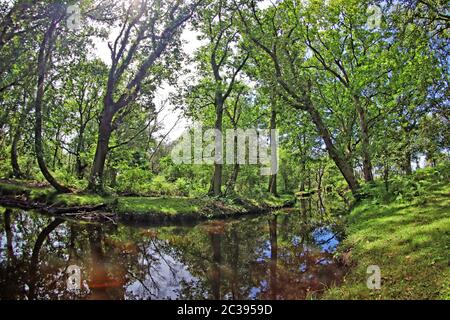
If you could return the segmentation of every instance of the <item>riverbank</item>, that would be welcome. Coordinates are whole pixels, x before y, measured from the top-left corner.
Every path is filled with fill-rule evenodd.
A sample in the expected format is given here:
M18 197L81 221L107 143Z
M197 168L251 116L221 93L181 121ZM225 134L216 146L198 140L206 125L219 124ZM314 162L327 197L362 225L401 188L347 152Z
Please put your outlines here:
M439 168L420 171L406 181L401 181L391 186L391 190L383 195L380 191L385 186L377 185L372 188L372 197L357 205L346 218L346 238L342 243L340 249L340 258L352 267L341 286L329 289L322 298L331 299L450 299L450 186L448 182L448 168ZM366 268L371 265L379 265L381 272L381 290L368 290L366 283L368 276ZM401 184L408 184L412 188L409 195L401 191L405 186ZM395 199L391 201L382 200L387 196Z
M57 215L64 214L70 214L73 218L77 214L84 219L100 219L113 220L117 222L137 222L158 224L177 223L186 223L214 219L237 218L245 215L266 213L276 209L288 206L293 204L293 197L288 196L274 197L269 197L265 199L223 198L212 198L208 197L200 198L179 197L109 196L102 196L80 192L76 192L69 194L56 194L51 187L31 182L4 180L0 182L0 205L36 210L44 213Z

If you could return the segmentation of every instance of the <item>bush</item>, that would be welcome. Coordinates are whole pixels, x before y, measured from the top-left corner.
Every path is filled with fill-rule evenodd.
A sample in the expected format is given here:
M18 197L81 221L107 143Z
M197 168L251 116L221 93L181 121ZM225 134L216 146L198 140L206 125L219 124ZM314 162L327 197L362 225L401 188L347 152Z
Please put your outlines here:
M178 194L182 196L188 196L189 194L190 189L190 185L186 179L184 178L178 178L175 183L175 187Z
M145 192L150 189L151 184L152 174L149 170L145 170L141 168L128 168L124 170L121 170L117 176L115 188L117 192L128 193L141 194Z
M163 195L174 195L175 191L175 186L167 181L165 177L163 176L157 176L151 181L150 186L150 190L149 190L152 194Z

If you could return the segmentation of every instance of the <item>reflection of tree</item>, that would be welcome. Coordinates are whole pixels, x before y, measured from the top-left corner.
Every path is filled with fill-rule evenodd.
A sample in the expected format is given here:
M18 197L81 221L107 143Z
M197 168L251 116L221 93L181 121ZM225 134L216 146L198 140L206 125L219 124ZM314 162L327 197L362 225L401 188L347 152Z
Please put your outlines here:
M14 222L12 219L12 212L10 209L6 209L3 215L3 222L2 224L4 228L6 241L6 257L0 257L3 263L0 264L0 300L5 299L16 299L21 296L20 279L24 274L18 266L20 262L15 255L12 224ZM2 237L0 233L0 244Z
M209 234L211 241L212 254L211 275L212 291L212 295L215 300L220 300L221 298L220 288L221 274L221 264L222 260L221 251L221 235L217 233L211 233Z
M14 254L13 241L13 236L11 226L11 209L5 209L4 216L4 228L6 235L7 246L7 250L8 264L14 264L16 258Z
M37 275L39 259L39 253L45 241L50 234L52 232L62 223L65 221L61 219L54 219L51 223L44 228L39 234L33 248L30 264L29 275L30 278L29 283L29 288L28 299L36 299L36 289Z
M305 215L289 212L285 214L229 221L210 222L193 227L162 227L143 230L121 226L117 228L92 224L86 225L67 222L63 224L44 216L14 211L0 216L4 229L0 239L6 239L5 259L0 260L0 298L24 298L24 286L29 285L28 298L60 299L65 298L118 299L154 299L174 298L197 299L245 299L249 298L272 299L293 299L304 298L309 291L321 290L325 285L338 279L340 275L330 253L323 252L321 246L325 246L332 236L321 232L318 240L315 232L321 224L321 216L310 213ZM80 267L91 292L84 291L76 294L67 292L65 268L71 263ZM306 210L311 211L306 200Z
M277 215L275 215L268 220L269 224L270 246L271 248L269 270L269 285L270 299L275 300L277 299L277 271L278 255L277 232Z
M90 226L88 235L91 254L91 262L89 278L89 286L91 293L88 299L101 300L107 300L111 299L118 300L124 298L124 288L123 288L125 281L123 277L124 275L118 264L111 264L109 260L110 255L105 254L104 247L104 233L100 225Z
M238 289L239 267L240 254L239 245L239 235L235 227L233 225L230 231L234 249L231 258L231 262L232 274L231 283L230 288L231 286L231 291L232 299L235 300L240 298L239 290Z

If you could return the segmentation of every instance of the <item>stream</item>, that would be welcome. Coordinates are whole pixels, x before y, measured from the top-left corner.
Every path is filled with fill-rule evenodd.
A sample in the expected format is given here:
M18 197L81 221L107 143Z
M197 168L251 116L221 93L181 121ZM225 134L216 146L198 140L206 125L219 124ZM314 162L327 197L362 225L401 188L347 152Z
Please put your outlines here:
M294 209L283 210L271 215L241 218L237 220L213 221L190 226L151 227L88 223L62 219L22 210L0 208L0 299L213 299L304 299L321 292L330 285L338 285L346 271L333 257L342 236L336 223L320 214Z

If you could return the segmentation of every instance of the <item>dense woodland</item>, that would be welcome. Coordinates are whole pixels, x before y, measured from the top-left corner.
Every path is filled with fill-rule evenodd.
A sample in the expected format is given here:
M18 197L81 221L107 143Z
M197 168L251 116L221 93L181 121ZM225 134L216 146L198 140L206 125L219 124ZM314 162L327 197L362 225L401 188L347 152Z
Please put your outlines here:
M414 170L424 166L435 167L449 159L449 11L445 0L372 1L360 0L299 1L203 0L176 1L156 0L84 0L78 1L0 0L0 174L2 179L20 179L48 183L61 193L86 191L101 194L128 194L158 196L241 196L257 197L327 189L335 191L344 199L364 196L364 189L375 180L382 182L386 195L397 177L411 175ZM279 172L270 176L261 176L257 165L190 164L174 164L170 153L177 141L169 140L172 123L163 125L162 113L173 107L192 123L221 130L243 128L279 129ZM187 41L181 36L188 31L196 36L201 46L193 52L186 51ZM175 88L166 99L158 99L157 93L166 86ZM108 56L100 57L98 43L108 44Z

